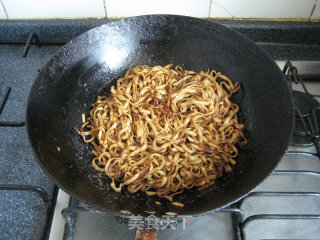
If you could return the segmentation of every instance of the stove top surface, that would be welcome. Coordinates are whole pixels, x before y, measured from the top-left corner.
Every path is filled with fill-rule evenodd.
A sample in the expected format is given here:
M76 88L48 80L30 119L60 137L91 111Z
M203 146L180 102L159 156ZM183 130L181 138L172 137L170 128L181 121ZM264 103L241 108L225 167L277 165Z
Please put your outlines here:
M53 214L53 222L49 239L80 239L134 239L135 230L129 230L127 224L119 224L112 214L88 210L88 206L72 198L69 206L69 197L60 191L57 202L55 200L56 187L38 164L28 143L25 127L23 125L25 118L25 108L30 87L39 70L60 47L62 43L56 44L52 43L39 47L32 45L26 57L22 57L25 46L20 44L2 43L0 47L0 99L9 95L0 117L1 132L0 139L0 189L7 189L0 191L0 231L1 239L11 239L14 235L18 239L41 239L45 236L49 237L50 222ZM228 210L208 214L192 219L186 223L184 231L182 224L178 224L175 230L170 228L158 231L158 239L191 239L195 238L208 239L240 239L239 216L242 217L241 227L247 239L275 239L279 238L294 239L313 239L320 235L319 224L320 204L319 206L320 190L319 180L320 174L320 161L315 155L316 151L312 142L304 145L291 145L274 173L251 194L240 203L230 206ZM293 66L297 66L300 74L320 75L320 62L314 61L293 62ZM320 94L320 82L312 80L305 85L312 94ZM70 207L63 212L68 224L64 233L65 223L60 211L66 206ZM303 91L302 85L293 84L293 90ZM282 69L286 61L277 61L278 66ZM74 209L78 209L77 214L73 214Z

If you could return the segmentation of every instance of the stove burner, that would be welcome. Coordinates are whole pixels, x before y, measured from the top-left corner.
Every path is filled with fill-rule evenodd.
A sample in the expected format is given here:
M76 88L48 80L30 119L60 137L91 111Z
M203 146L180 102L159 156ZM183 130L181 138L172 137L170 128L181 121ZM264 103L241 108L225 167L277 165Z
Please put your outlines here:
M295 127L293 131L291 142L291 144L295 145L308 146L314 144L313 137L308 124L307 118L309 118L314 110L315 109L320 109L320 103L316 101L313 97L303 92L293 91L293 99L295 106ZM317 119L320 119L320 111L317 111Z

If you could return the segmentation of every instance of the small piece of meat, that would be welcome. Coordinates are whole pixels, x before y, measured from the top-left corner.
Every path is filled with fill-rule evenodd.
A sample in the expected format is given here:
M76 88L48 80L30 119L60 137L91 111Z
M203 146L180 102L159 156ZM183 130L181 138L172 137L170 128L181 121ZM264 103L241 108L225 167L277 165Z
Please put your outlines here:
M159 110L163 113L167 115L173 112L172 111L166 104L160 104L159 106Z
M141 180L143 180L150 171L150 168L149 168L144 171L146 172L144 172L138 176L136 180L135 179L135 183L137 183Z
M220 173L222 172L222 168L220 163L214 163L214 166L217 172Z
M81 131L79 130L78 125L74 125L73 127L76 132L80 135L81 135Z
M238 145L241 146L246 145L247 144L247 140L245 139L241 140L243 141L238 142Z
M240 82L237 82L235 85L233 91L232 89L232 93L235 93L239 91L241 86Z

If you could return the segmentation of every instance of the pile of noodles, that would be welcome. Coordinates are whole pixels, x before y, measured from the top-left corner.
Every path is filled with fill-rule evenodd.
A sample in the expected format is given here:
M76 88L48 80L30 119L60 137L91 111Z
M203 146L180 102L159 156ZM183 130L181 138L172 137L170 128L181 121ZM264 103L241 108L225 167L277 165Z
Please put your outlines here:
M230 101L230 96L239 90L240 86L237 82L234 86L230 79L215 70L197 72L185 70L178 66L171 70L171 65L163 66L153 66L139 65L127 71L123 78L118 79L116 87L111 87L111 97L98 97L97 102L93 104L88 118L81 128L81 134L85 142L89 142L94 145L92 166L97 170L104 173L112 180L111 185L115 191L120 191L126 184L128 192L133 193L140 190L149 195L156 195L172 200L173 196L180 193L185 189L196 187L200 190L209 186L225 172L231 171L238 153L237 145L247 144L243 132L243 124L239 123L237 118L238 106Z

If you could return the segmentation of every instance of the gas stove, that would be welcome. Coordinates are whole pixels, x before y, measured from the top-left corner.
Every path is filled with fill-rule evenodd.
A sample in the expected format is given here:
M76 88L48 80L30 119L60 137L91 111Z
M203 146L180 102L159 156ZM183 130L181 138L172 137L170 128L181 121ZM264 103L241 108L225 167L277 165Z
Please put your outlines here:
M41 32L41 28L36 27L22 40L19 34L7 34L8 40L0 40L0 163L0 239L48 239L52 240L67 239L135 239L135 228L131 229L129 222L120 217L116 217L110 213L97 210L68 195L56 186L39 166L28 143L24 121L27 98L32 83L41 68L66 40L72 38L71 33L59 30ZM320 184L319 138L320 112L319 103L320 85L320 61L308 61L306 55L301 58L307 61L285 61L300 59L290 54L285 59L274 56L279 67L283 69L294 91L296 111L296 125L289 147L275 171L256 189L240 201L226 208L202 216L191 218L158 231L158 239L243 239L314 239L320 236ZM62 26L53 21L49 29L67 29L69 21ZM86 22L77 30L77 34L93 26ZM260 43L265 50L272 49L272 44ZM58 39L56 32L64 35ZM20 29L22 22L15 29Z

